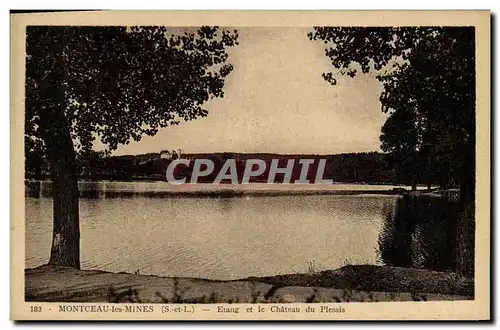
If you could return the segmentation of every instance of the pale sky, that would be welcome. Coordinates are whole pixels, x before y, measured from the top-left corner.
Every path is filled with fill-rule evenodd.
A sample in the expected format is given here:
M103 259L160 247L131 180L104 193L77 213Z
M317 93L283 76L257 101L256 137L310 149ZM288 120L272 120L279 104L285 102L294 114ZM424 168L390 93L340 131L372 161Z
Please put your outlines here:
M139 142L119 147L113 154L118 155L157 152L164 149L181 149L184 153L207 152L225 152L315 153L328 154L351 152L378 151L380 146L379 137L381 127L387 116L381 112L379 98L383 86L371 75L359 75L355 78L337 76L337 86L330 86L321 76L322 72L335 71L324 54L324 43L307 39L308 28L239 28L239 45L229 50L229 61L235 68L227 78L224 90L226 97L210 101L206 107L209 111L208 117L182 123L177 126L161 129L154 138L146 136ZM96 143L95 148L100 149L100 144Z

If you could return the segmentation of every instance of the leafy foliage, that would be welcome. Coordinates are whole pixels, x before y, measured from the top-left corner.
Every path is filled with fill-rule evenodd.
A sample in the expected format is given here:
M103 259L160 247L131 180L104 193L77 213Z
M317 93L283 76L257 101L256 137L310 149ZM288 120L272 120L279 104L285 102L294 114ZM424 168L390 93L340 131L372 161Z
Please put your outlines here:
M121 26L99 27L73 27L29 26L27 31L26 86L26 134L31 140L40 138L39 123L40 112L52 107L64 108L73 139L77 142L77 148L86 152L91 150L94 139L98 136L112 151L120 144L128 144L131 140L139 141L144 134L153 136L160 128L178 124L180 120L189 120L207 116L208 112L202 105L211 98L223 97L224 80L233 68L227 61L228 57L227 48L237 45L237 31L222 30L217 27L202 27L193 32L189 30L182 34L172 34L164 27L125 27ZM60 97L47 97L46 89Z
M363 73L374 72L383 85L384 90L380 97L382 111L390 115L382 128L381 143L382 150L391 154L393 162L398 164L400 174L404 176L413 176L414 181L440 181L442 185L457 184L466 177L469 181L474 172L475 117L475 78L474 29L469 27L317 27L308 37L312 40L323 40L326 45L325 54L331 61L332 65L338 69L337 73L328 72L323 74L324 79L335 86L337 74L353 77L360 71Z

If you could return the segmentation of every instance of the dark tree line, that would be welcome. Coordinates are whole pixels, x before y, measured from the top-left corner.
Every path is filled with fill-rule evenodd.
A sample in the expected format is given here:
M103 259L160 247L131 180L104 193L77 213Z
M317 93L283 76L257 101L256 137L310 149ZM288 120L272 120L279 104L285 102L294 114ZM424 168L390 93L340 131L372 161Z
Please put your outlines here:
M198 182L213 182L224 162L229 159L236 159L239 176L243 173L246 159L260 159L265 161L269 170L271 159L279 159L283 162L279 165L284 167L287 159L311 158L316 160L315 165L321 159L326 159L324 177L332 179L336 182L349 183L390 184L401 184L410 185L410 181L401 180L396 176L393 168L389 167L385 155L378 152L366 152L364 153L351 153L331 155L292 155L270 154L223 153L201 154L185 154L191 161L191 166L195 158L206 159L211 159L215 164L214 172L209 176L200 178ZM140 155L116 156L108 156L103 152L92 152L77 156L77 164L79 177L84 180L112 180L125 181L148 180L166 180L165 173L171 160L161 159L159 153L152 153ZM25 173L29 179L49 179L47 167L43 169L33 167ZM296 161L292 177L292 182L300 176L301 165ZM257 178L252 178L252 182L267 182L267 170ZM307 178L314 181L315 167L311 165ZM189 179L192 166L184 169L183 176ZM45 176L39 177L34 173L44 172Z

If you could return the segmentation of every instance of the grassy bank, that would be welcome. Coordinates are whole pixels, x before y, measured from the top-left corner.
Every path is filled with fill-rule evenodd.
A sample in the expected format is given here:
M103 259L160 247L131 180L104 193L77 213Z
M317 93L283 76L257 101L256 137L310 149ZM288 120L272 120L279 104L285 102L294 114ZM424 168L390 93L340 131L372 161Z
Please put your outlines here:
M357 265L343 267L336 270L319 272L312 274L295 274L258 277L229 281L220 281L192 278L173 278L123 273L114 273L91 270L79 270L63 267L44 266L25 270L25 297L27 301L80 302L126 302L171 303L246 303L269 302L319 302L384 301L447 300L458 300L473 299L474 285L473 280L465 278L457 274L415 269L383 266Z
M364 265L349 265L335 270L330 270L318 272L314 274L300 274L278 275L266 277L261 277L249 278L246 280L253 280L271 284L275 286L295 286L318 287L333 287L339 289L351 289L367 291L402 292L436 293L450 295L474 296L474 284L473 280L464 277L456 273L432 271L423 269L384 266Z

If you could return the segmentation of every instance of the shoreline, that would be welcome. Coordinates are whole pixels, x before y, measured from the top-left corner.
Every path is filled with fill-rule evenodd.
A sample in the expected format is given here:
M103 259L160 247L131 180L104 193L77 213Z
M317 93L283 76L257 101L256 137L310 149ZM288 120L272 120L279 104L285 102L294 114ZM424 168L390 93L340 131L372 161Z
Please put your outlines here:
M246 303L270 302L279 303L304 302L351 302L445 300L474 300L474 280L455 273L387 266L359 265L348 265L335 270L322 271L310 274L292 274L247 278L227 281L196 278L170 277L124 273L114 273L97 270L77 270L73 268L45 265L25 270L25 301L78 302L130 302L153 303Z
M97 182L87 181L79 181L80 197L132 197L136 196L151 197L219 197L223 198L240 197L259 197L292 196L335 195L374 195L397 196L419 194L441 195L435 188L431 190L421 189L414 191L409 190L401 186L391 185L347 184L341 183L327 184L272 184L262 183L240 184L193 184L173 185L162 181L158 182L133 182L101 181ZM25 197L51 197L51 181L32 181L25 184Z

